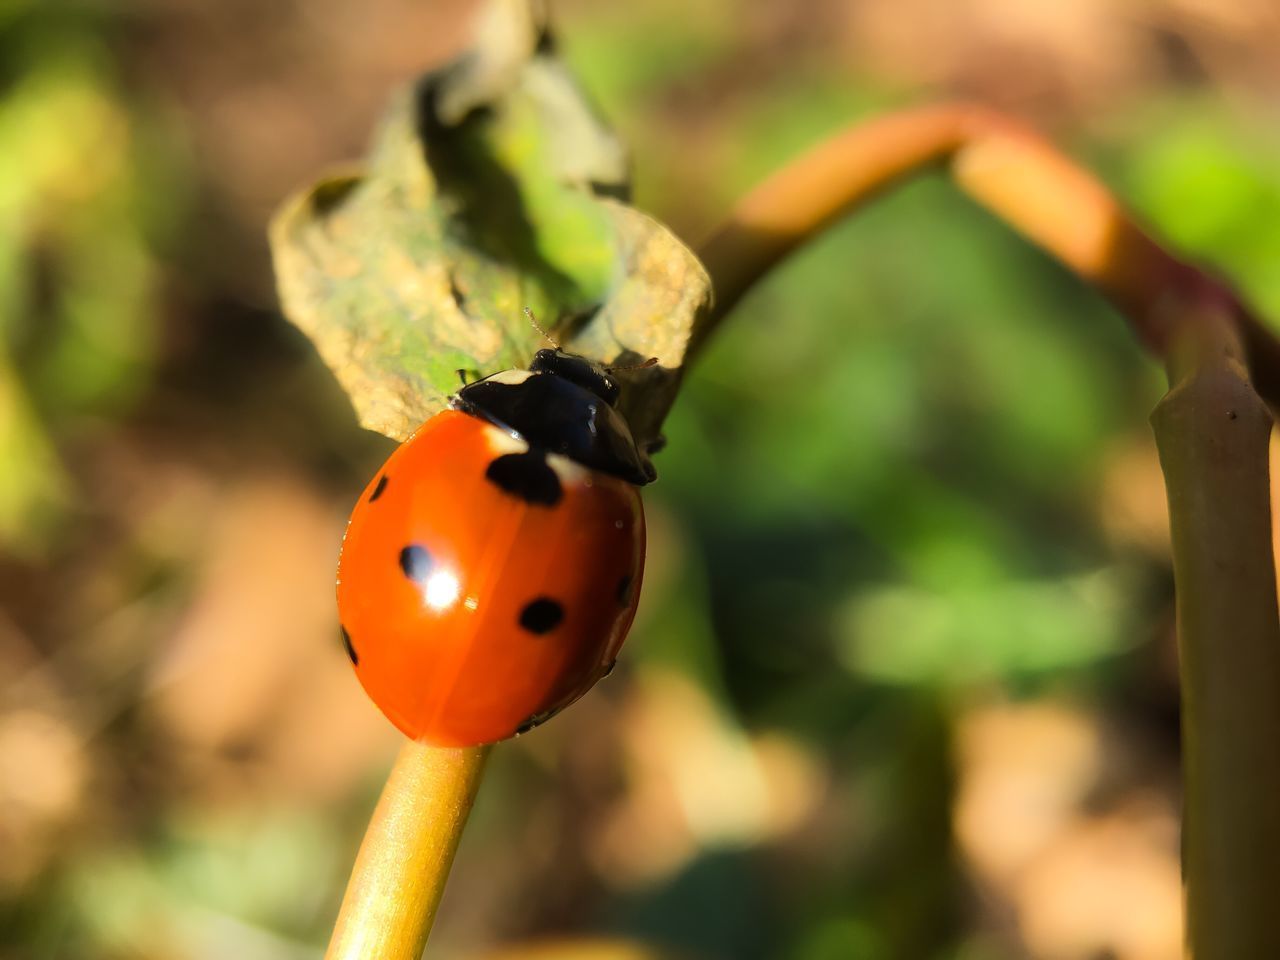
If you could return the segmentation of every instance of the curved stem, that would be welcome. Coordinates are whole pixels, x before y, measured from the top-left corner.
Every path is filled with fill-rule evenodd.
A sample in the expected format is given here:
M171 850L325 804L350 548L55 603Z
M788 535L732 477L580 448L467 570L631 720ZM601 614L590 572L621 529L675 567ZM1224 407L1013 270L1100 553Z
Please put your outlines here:
M750 287L796 247L909 175L915 174L952 154L964 140L965 110L946 106L888 115L846 129L791 162L743 197L697 251L711 276L715 293L714 320L698 332L701 339L716 321L729 313Z
M809 151L749 193L702 245L700 254L712 277L716 296L715 312L695 335L692 354L752 285L797 246L905 178L937 166L944 168L959 188L1098 289L1117 305L1144 346L1158 358L1167 355L1173 330L1188 305L1218 304L1240 327L1257 387L1268 399L1280 399L1280 347L1225 284L1169 253L1140 227L1101 182L1038 135L1013 120L985 108L964 104L949 104L894 113L853 126Z
M438 748L410 742L401 750L382 793L357 856L325 958L329 960L419 960L424 949L461 835L478 788L489 748Z
M1268 445L1274 417L1264 401L1280 404L1280 344L1225 284L1169 253L1141 229L1101 183L1042 139L1006 118L975 106L951 105L894 114L853 128L813 150L747 195L701 250L717 291L716 312L697 334L694 350L753 283L800 243L906 176L941 163L957 186L1113 300L1149 352L1168 361L1172 390L1153 415L1172 521L1184 708L1185 856L1189 956L1257 958L1280 956L1280 928L1273 921L1275 863L1280 862L1280 757L1273 742L1280 725L1280 641L1269 495Z

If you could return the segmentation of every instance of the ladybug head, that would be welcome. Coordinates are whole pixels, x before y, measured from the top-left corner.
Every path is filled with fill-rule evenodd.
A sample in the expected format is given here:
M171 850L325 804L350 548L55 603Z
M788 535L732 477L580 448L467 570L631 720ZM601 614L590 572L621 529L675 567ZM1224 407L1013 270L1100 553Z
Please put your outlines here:
M600 364L583 357L567 353L559 349L540 349L535 355L529 369L533 373L547 373L559 376L596 395L611 407L616 405L620 390L618 382Z
M628 424L615 407L620 393L619 383L600 363L556 349L539 349L528 370L509 370L463 386L450 402L450 406L520 435L533 447L552 453L559 453L591 469L612 474L639 486L655 480L657 474L648 458L639 450Z

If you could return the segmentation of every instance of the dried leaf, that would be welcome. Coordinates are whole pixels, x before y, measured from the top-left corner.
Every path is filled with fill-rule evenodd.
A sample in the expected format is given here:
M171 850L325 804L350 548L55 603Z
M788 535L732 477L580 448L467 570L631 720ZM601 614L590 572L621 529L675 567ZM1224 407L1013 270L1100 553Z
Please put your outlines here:
M675 395L690 331L710 302L710 280L692 253L661 224L619 201L627 191L625 152L579 91L524 2L500 0L487 10L473 50L394 100L363 173L326 179L286 204L273 222L271 236L282 303L288 317L308 335L349 394L363 425L401 440L442 407L457 386L459 369L474 377L525 364L544 343L522 314L528 306L566 349L610 364L657 358L656 366L620 371L623 408L640 444L653 442Z

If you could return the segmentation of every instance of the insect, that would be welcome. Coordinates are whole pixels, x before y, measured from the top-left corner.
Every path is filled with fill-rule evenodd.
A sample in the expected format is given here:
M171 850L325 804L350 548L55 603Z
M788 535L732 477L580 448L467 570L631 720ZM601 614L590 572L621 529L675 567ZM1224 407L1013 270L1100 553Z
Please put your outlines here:
M611 669L635 614L643 572L645 525L639 487L656 476L617 407L619 384L606 367L556 348L539 350L528 370L509 370L466 385L394 452L366 488L351 515L339 560L337 594L343 641L358 678L377 706L407 736L442 747L490 743L527 731L581 696Z

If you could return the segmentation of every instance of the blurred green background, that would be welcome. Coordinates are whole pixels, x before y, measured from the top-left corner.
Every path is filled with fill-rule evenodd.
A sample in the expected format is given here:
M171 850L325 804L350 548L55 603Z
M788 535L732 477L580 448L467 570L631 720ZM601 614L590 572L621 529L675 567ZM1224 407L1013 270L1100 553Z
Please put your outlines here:
M652 548L640 618L618 672L557 721L496 751L429 954L473 957L495 947L565 937L629 938L702 959L1154 960L1179 957L1176 661L1163 490L1146 420L1164 381L1104 303L934 178L912 184L812 244L752 293L687 382L648 498ZM467 1L9 0L0 4L0 761L0 958L317 958L397 736L360 694L337 641L331 574L346 511L391 444L362 430L306 341L277 316L264 234L267 216L287 192L360 153L388 93L465 41ZM744 189L827 132L878 110L941 97L974 97L1028 118L1101 173L1162 234L1231 277L1269 314L1280 317L1279 12L1249 0L1147 0L1121 9L1103 0L787 4L778 0L555 5L563 54L634 149L637 203L695 242Z

